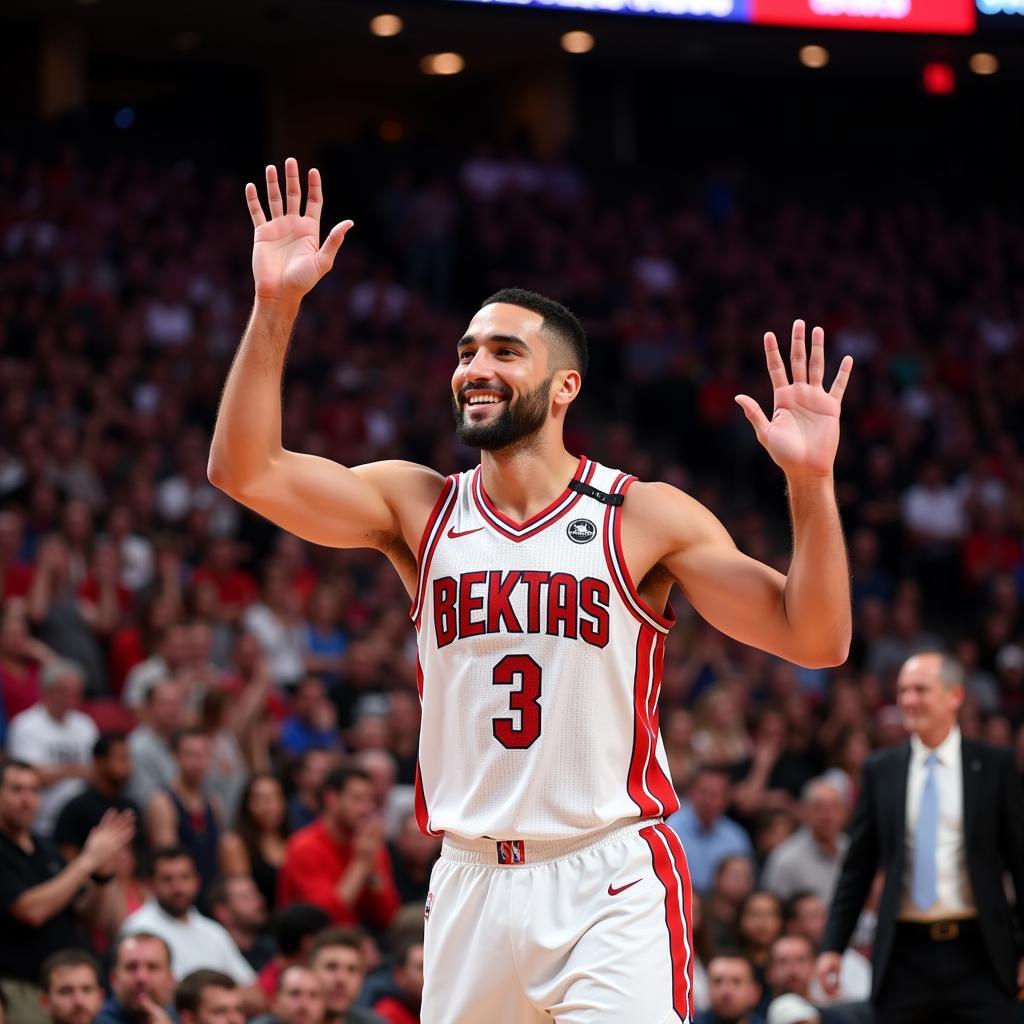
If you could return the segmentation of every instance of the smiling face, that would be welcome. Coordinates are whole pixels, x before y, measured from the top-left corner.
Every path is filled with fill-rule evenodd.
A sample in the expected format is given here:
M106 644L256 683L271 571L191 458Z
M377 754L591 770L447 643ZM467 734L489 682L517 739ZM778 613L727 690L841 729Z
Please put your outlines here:
M484 307L475 315L458 347L458 363L452 380L454 412L458 439L466 445L487 450L508 448L537 434L548 420L553 410L565 409L579 390L580 374L569 366L569 361L561 343L545 329L542 315L509 303L494 303Z

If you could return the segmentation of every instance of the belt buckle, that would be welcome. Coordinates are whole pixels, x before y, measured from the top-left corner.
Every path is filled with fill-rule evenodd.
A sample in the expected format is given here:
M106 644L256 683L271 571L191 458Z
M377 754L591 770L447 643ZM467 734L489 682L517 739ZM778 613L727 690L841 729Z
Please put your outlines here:
M959 924L955 921L936 921L931 923L929 930L929 935L932 940L936 942L944 942L954 940L959 937Z
M509 841L496 841L497 853L498 865L517 865L525 863L525 842L522 840L513 840Z

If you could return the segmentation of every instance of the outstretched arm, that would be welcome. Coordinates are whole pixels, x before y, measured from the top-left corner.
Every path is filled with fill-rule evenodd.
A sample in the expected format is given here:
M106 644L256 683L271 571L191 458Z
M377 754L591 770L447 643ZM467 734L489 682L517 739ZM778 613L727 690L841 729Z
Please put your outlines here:
M765 353L774 388L775 410L770 422L753 398L736 396L759 440L786 475L794 537L793 555L787 576L739 552L722 524L702 505L666 485L655 485L658 526L671 538L672 548L660 560L684 589L697 611L728 635L802 665L817 667L839 665L846 659L851 636L851 613L848 562L834 490L833 464L838 445L840 404L852 366L852 358L845 357L830 391L824 391L824 338L822 328L814 328L809 366L807 362L803 321L797 320L793 328L790 384L774 334L765 335Z
M331 460L284 450L281 435L281 384L287 350L303 296L330 270L352 221L338 223L320 246L320 217L323 201L319 171L310 169L305 213L300 215L301 189L297 162L290 158L285 162L286 198L282 199L276 168L269 165L266 174L270 219L266 218L254 184L246 185L246 196L254 227L253 268L256 296L252 315L227 380L215 427L208 469L210 481L234 498L293 533L317 544L339 547L385 547L402 532L391 495L424 496L428 510L441 485L440 477L428 470L405 463L387 462L349 469Z

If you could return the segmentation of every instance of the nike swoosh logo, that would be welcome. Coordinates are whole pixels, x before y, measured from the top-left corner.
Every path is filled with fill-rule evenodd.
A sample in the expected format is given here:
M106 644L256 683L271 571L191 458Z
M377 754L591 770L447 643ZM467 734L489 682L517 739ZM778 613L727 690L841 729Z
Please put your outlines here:
M638 879L615 889L610 883L607 891L609 896L615 896L637 884L642 880Z
M478 532L483 529L482 527L464 531L457 531L452 528L450 528L447 535L454 539Z

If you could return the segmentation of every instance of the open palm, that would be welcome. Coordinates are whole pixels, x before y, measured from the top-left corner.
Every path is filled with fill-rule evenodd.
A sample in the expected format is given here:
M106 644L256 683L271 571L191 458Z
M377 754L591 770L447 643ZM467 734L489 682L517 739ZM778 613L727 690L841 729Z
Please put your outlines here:
M255 229L252 264L257 296L262 299L276 301L286 300L299 301L330 269L352 221L346 220L335 226L321 245L319 239L323 199L319 172L314 168L308 172L308 190L305 213L300 215L301 191L298 165L294 158L285 161L286 195L282 200L276 167L269 165L266 170L267 195L271 218L267 220L254 183L247 184L245 194Z
M765 333L764 344L767 364L774 391L774 412L770 421L755 400L743 394L735 397L753 427L758 439L774 460L788 475L827 476L831 474L838 445L841 403L853 365L852 356L844 356L830 391L824 391L824 330L816 326L812 332L811 356L807 359L804 320L795 320L792 333L791 356L792 383L788 377L774 332Z

